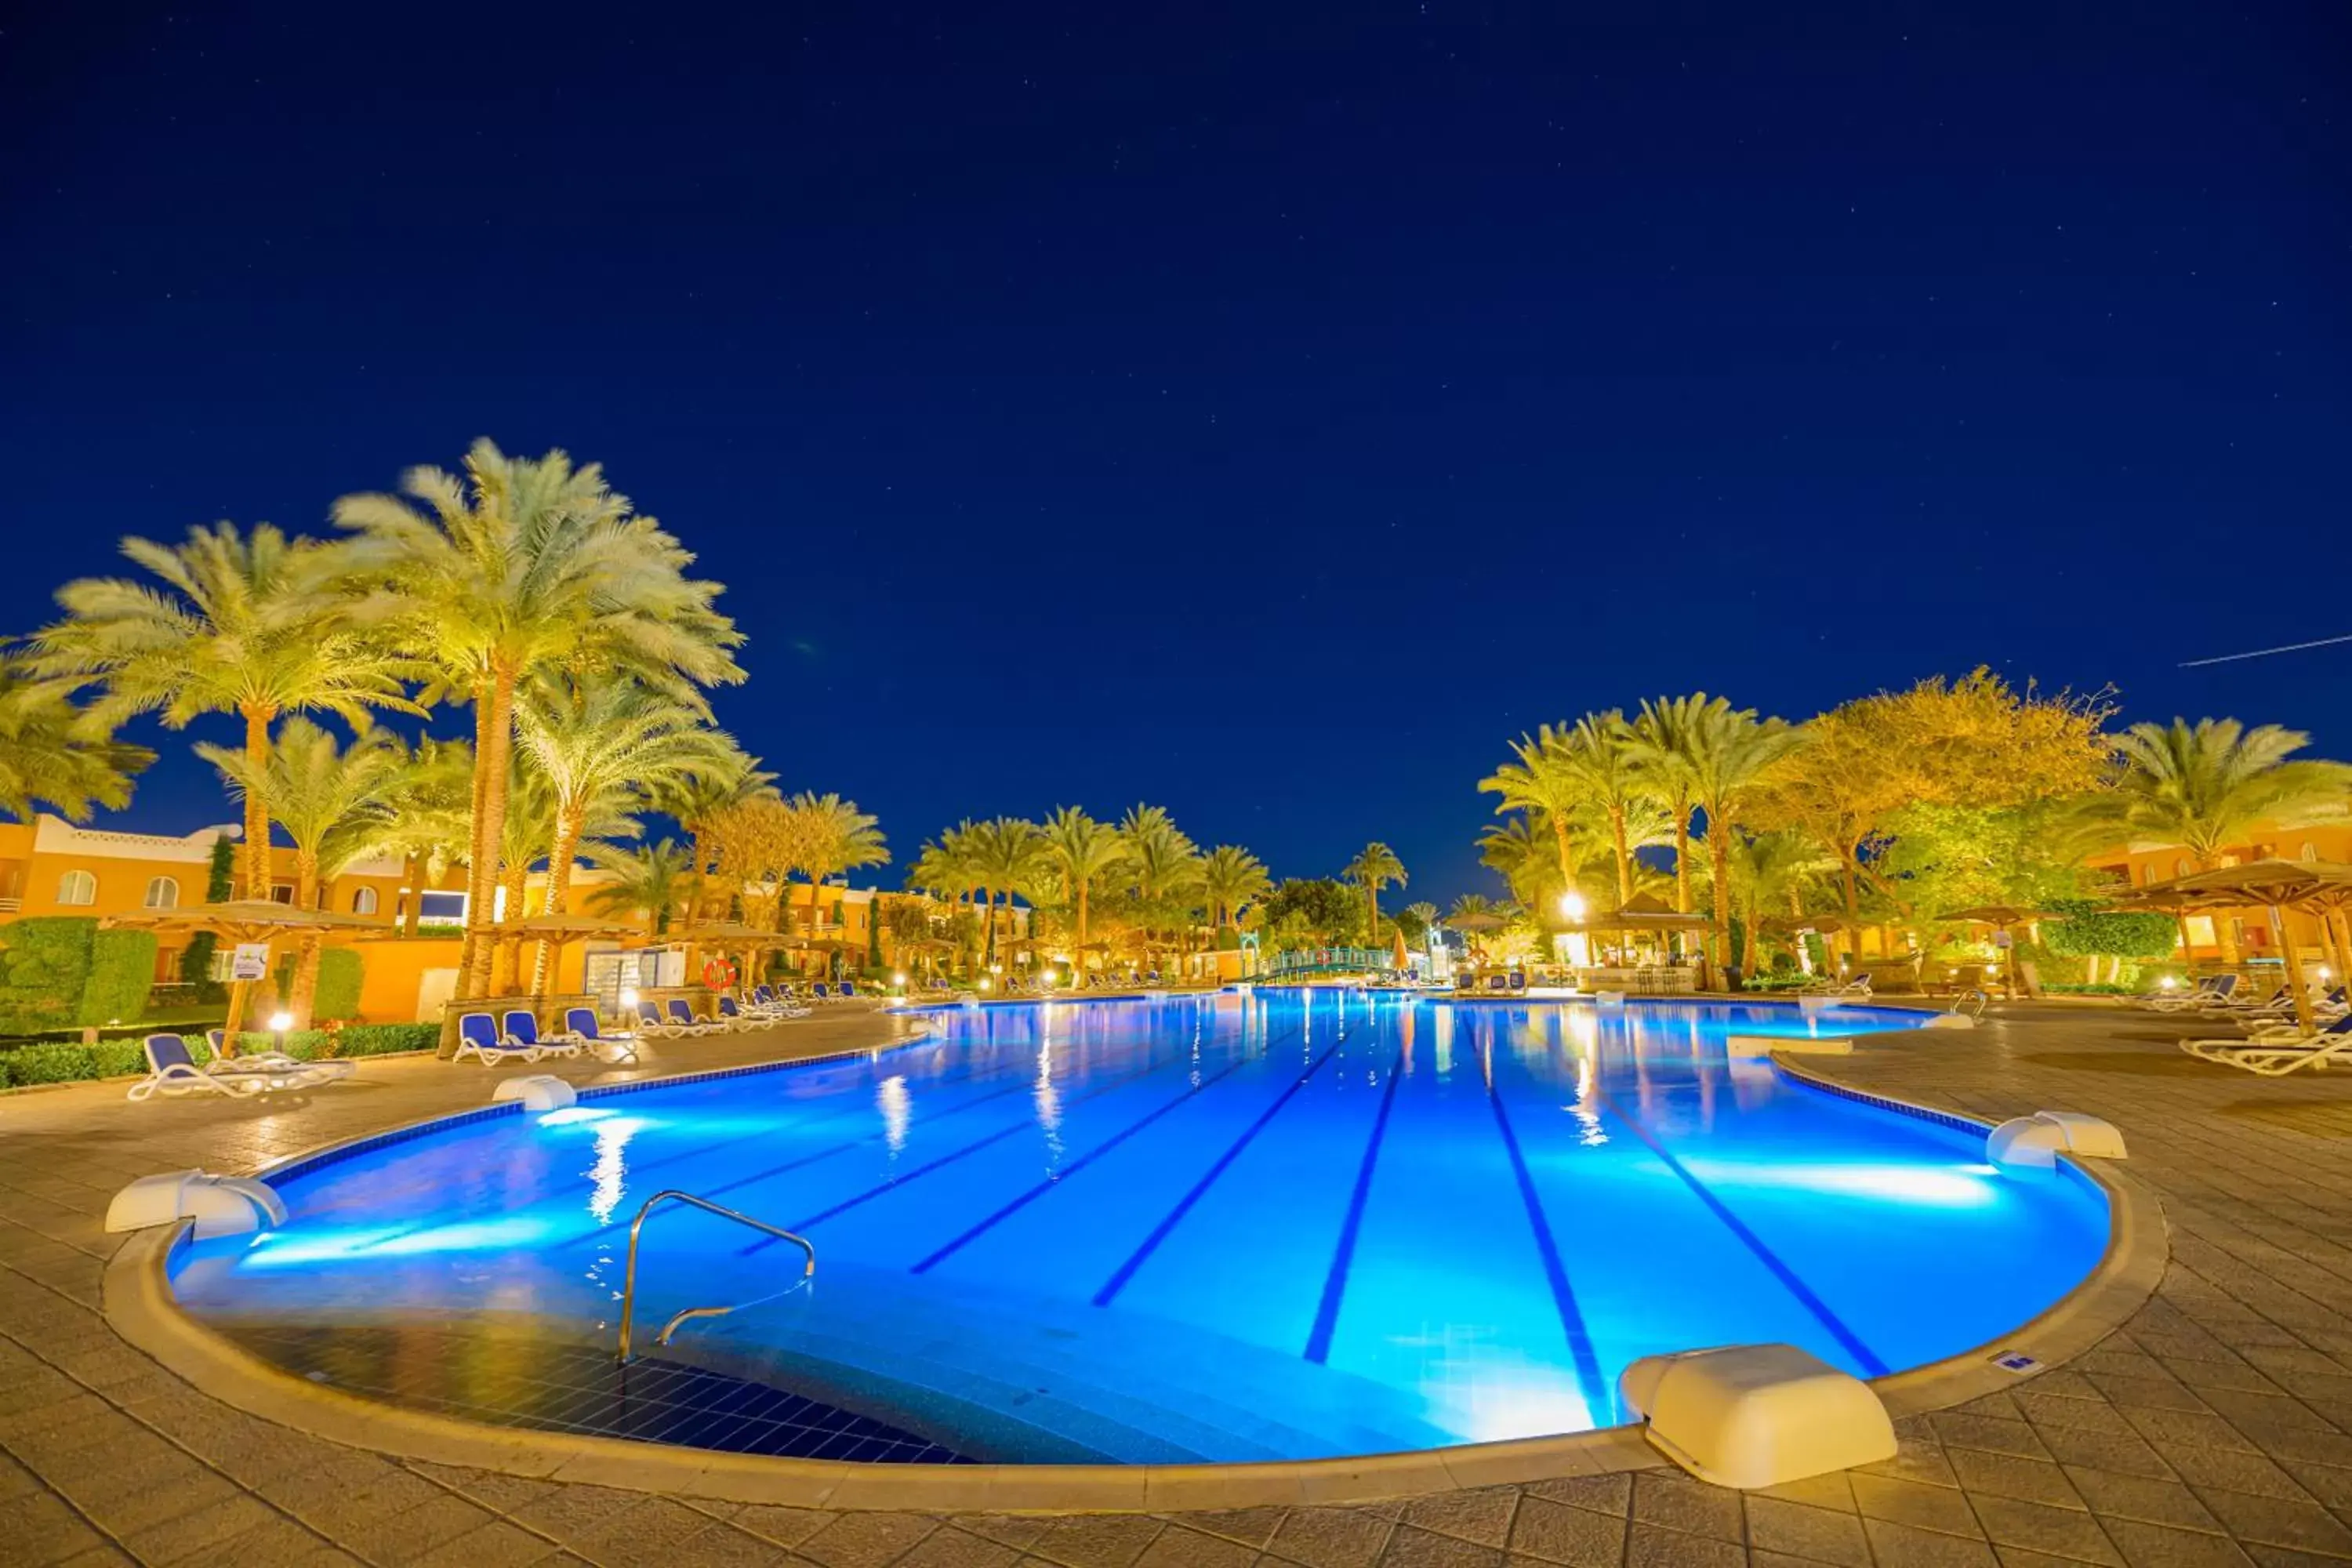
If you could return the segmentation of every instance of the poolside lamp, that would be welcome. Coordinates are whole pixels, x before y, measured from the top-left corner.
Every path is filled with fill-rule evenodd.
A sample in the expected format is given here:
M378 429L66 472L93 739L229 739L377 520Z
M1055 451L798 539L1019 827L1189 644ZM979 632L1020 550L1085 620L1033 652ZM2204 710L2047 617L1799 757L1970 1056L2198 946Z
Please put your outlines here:
M624 987L618 994L619 1004L624 1009L634 1010L640 998L638 991L633 987Z
M281 1052L285 1043L285 1037L294 1023L291 1015L286 1011L280 1010L273 1014L268 1021L269 1029L277 1038L278 1045Z
M1578 893L1571 891L1563 894L1559 900L1559 912L1564 919L1571 922L1582 921L1587 910L1586 900Z

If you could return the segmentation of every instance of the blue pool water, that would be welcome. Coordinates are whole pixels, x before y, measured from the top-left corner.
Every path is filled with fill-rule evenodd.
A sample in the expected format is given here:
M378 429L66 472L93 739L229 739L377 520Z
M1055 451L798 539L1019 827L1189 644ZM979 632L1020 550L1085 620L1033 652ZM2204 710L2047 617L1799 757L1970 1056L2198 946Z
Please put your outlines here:
M688 1209L666 1209L646 1226L638 1342L682 1306L751 1302L733 1315L688 1323L667 1355L831 1402L974 1458L1008 1461L1305 1458L1559 1433L1620 1422L1617 1373L1638 1355L1729 1342L1787 1341L1864 1376L1901 1370L1988 1344L2050 1306L2095 1268L2109 1233L2105 1197L2084 1177L2015 1181L1983 1164L1982 1134L1833 1096L1725 1054L1726 1035L1904 1030L1920 1016L1853 1008L1809 1024L1789 1006L1636 1003L1618 1014L1571 1003L1489 1004L1326 989L1139 1002L941 1010L937 1038L887 1053L599 1097L550 1116L483 1118L296 1171L280 1184L291 1219L278 1230L191 1247L174 1279L189 1310L228 1324L497 1323L572 1344L614 1342L627 1221L653 1192L679 1187L810 1236L821 1264L802 1285L799 1250Z

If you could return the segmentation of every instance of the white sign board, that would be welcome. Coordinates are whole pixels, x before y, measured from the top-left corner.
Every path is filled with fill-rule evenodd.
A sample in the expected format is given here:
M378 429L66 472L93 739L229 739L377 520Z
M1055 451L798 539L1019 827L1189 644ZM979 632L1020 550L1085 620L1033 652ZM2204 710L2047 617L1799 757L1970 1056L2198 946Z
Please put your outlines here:
M265 979L268 973L269 945L265 942L237 944L234 952L230 976L233 981L245 982Z

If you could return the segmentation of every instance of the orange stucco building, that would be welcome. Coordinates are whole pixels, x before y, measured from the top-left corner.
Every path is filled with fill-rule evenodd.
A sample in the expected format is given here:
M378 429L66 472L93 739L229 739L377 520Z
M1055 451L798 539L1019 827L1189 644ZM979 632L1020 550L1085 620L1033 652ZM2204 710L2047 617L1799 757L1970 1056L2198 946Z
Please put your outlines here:
M2227 847L2217 858L2218 865L2236 865L2266 858L2352 864L2352 822L2296 827L2258 823L2242 843ZM2272 960L2283 957L2268 907L2253 906L2190 914L2185 919L2192 962L2214 962L2222 957L2223 921L2242 957ZM2197 861L2182 847L2140 840L2093 855L2087 864L2137 888L2199 870ZM2326 967L2330 948L2319 917L2305 910L2283 910L2286 932L2308 967Z

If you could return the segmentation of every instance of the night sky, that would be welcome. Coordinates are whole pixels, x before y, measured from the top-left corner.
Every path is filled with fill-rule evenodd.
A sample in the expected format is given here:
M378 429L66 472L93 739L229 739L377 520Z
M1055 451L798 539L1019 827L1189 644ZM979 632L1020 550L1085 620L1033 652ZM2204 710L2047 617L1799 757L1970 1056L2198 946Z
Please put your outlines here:
M1328 873L1370 837L1395 846L1421 898L1498 889L1469 847L1492 809L1474 785L1521 729L1650 694L1703 689L1795 719L1868 689L1987 662L2013 679L2118 690L2132 719L2219 713L2291 723L2352 755L2352 645L2194 670L2180 660L2352 632L2347 511L2352 29L2339 5L1465 6L776 6L761 17L555 7L24 5L0 38L0 457L7 474L0 629L32 629L65 578L115 569L114 539L224 518L325 532L329 503L490 437L516 454L563 446L684 537L752 640L721 718L793 787L843 791L879 816L900 860L955 817L1160 802L1199 840L1251 846L1283 876ZM131 825L178 833L232 815L183 738L142 731L166 757L142 784Z

